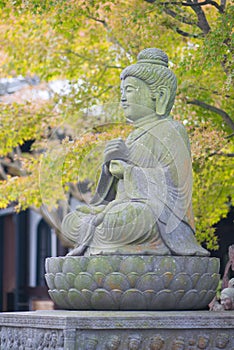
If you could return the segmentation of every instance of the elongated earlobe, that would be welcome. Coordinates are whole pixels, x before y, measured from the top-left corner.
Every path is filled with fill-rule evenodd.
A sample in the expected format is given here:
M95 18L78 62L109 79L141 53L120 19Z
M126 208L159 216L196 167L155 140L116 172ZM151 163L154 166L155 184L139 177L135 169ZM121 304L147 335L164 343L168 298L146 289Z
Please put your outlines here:
M168 87L166 86L160 86L157 90L156 107L156 114L159 115L165 115L166 111L166 110L170 96L170 92Z

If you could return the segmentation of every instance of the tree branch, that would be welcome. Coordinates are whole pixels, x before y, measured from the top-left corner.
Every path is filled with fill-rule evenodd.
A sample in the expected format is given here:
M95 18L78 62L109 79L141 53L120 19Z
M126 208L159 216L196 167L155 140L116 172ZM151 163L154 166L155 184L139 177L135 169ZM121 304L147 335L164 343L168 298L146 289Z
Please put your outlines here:
M221 0L220 6L223 10L224 11L226 7L226 0Z
M187 6L194 7L198 6L211 5L218 9L219 11L219 12L223 13L223 9L222 6L219 5L216 1L210 0L206 0L202 2L182 2L182 6Z
M0 178L3 180L7 180L7 175L4 169L4 168L0 162Z
M92 61L94 60L86 56L80 54L76 52L69 49L68 49L66 50L65 51L66 54L71 54L83 59L83 60L88 61Z
M234 153L228 153L217 151L215 152L214 152L209 155L210 157L216 155L228 157L234 158Z
M120 47L125 51L126 51L124 47L121 44L118 39L115 39L117 38L113 36L111 28L109 27L106 21L92 16L93 15L88 15L87 18L89 18L95 21L100 23L105 27L107 31L110 35L111 36L110 39L112 42ZM128 52L129 55L132 55L130 54L132 53Z
M197 26L202 30L204 35L208 34L211 28L210 27L205 14L201 6L202 3L196 1L198 0L194 0L194 2L189 2L190 6L196 14L197 16L198 21L197 22ZM191 6L192 3L195 6ZM204 2L203 3L204 5Z
M177 33L185 37L196 38L198 38L204 35L202 34L192 34L184 31L176 27L175 29Z
M105 20L102 20L98 18L94 17L90 15L86 16L90 19L91 19L95 21L103 24L105 28L106 27L108 29L109 29L107 24Z
M212 90L202 87L197 87L196 85L196 87L193 85L188 85L189 88L195 88L199 90L207 91L211 92L211 93L222 97L226 97L226 98L234 100L234 96L233 98L231 95L224 95L224 96L219 92L216 90Z
M224 122L233 130L234 130L234 122L228 114L224 111L214 106L208 104L202 101L194 99L195 100L187 101L188 104L198 105L197 106L204 108L213 112L221 116Z
M195 25L196 23L195 21L191 21L186 18L186 17L181 15L170 9L165 6L163 10L163 12L164 12L168 15L175 19L176 19L182 23L184 23L190 25Z
M14 161L14 162L1 159L1 165L7 168L7 173L13 176L24 176L26 174L24 170L20 167L18 163Z
M206 0L202 2L198 2L186 1L188 2L180 1L164 1L159 4L162 5L177 5L191 7L198 7L207 5L211 5L218 9L219 13L223 13L226 5L226 0L221 1L221 5L219 5L216 1L212 0ZM153 3L157 0L144 0L149 3Z
M188 0L187 2L181 1L165 1L158 4L166 7L167 6L176 5L188 7L192 8L192 9L196 14L198 20L196 24L202 31L204 35L207 35L210 31L211 29L206 17L206 16L202 8L202 6L209 5L211 5L215 7L220 13L224 13L224 10L226 5L226 1L222 1L220 6L216 1L211 0L207 0L200 2L197 1L199 0ZM175 12L169 9L165 10L164 8L164 12L165 12L169 15L175 18ZM154 3L156 1L149 0L145 0L145 1L150 3ZM184 36L188 36L189 35L184 35L178 31L176 31L180 34ZM189 24L190 26L190 23L186 23Z

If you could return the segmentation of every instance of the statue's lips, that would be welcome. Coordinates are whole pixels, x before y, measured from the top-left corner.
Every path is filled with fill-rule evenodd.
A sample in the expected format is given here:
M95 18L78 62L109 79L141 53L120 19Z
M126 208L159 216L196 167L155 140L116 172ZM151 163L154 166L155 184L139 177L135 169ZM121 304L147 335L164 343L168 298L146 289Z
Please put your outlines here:
M121 105L123 109L125 109L129 107L129 104L123 103Z

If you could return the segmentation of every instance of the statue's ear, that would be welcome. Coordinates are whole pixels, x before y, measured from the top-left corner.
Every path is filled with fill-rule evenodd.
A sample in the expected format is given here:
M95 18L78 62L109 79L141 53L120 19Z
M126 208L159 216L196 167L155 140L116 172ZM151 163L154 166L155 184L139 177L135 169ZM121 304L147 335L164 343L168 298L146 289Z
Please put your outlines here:
M170 96L170 91L168 87L162 85L157 89L156 106L156 114L161 115L165 115L166 111L166 109Z

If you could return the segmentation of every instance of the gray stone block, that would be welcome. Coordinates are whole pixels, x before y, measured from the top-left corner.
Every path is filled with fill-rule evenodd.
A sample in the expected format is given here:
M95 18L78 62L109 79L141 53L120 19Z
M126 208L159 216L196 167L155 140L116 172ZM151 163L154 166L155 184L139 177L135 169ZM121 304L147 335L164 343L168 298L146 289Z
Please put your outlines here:
M43 311L12 313L2 313L0 317L1 337L1 350L15 349L26 350L30 349L85 350L106 350L110 349L123 350L127 349L152 350L158 349L167 350L180 350L205 349L214 350L221 349L234 350L234 312L228 312L212 313L208 311L163 311L137 311L75 311L56 310L52 311Z

